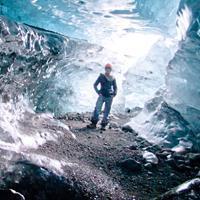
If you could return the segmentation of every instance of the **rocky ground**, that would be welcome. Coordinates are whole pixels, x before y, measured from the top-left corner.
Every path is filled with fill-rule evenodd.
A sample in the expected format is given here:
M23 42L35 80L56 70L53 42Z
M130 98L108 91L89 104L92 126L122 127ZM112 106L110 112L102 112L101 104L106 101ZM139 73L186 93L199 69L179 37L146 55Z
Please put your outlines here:
M60 135L57 142L49 141L35 150L31 150L31 153L41 155L64 162L70 161L64 165L62 175L65 187L59 185L61 181L50 183L49 179L37 178L36 182L42 179L44 187L49 189L43 189L48 191L49 194L42 194L43 198L38 198L38 191L40 187L34 190L30 184L29 192L19 189L22 187L10 184L10 186L23 194L28 199L49 199L59 200L70 199L98 199L128 200L171 199L200 199L200 181L199 177L200 163L200 154L188 152L177 153L173 152L169 149L165 149L151 144L139 137L137 133L129 127L123 125L130 119L128 115L111 116L111 122L106 131L101 132L99 128L95 129L87 129L86 126L89 122L89 113L82 114L72 113L58 119L68 126L70 132L74 134L74 138L68 136L69 134ZM180 188L175 188L186 181L193 179L194 180ZM55 127L49 127L49 129L55 129ZM60 190L66 190L68 186L68 192ZM59 190L56 188L58 184ZM49 170L45 168L43 170Z

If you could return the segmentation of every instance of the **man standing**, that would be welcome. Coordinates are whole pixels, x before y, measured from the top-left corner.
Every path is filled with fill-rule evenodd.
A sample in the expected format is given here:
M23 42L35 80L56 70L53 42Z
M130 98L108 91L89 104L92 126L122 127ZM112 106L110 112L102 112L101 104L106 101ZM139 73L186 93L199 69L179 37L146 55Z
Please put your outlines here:
M104 130L105 130L105 128L108 123L108 119L111 108L112 102L117 93L117 87L116 80L111 74L112 69L112 65L110 64L106 64L105 67L105 72L104 74L100 74L94 84L94 88L96 92L99 96L97 100L95 108L93 114L91 118L91 124L86 127L91 128L96 128L96 126L99 120L99 116L103 105L105 103L103 118L101 122L101 129ZM100 84L100 89L98 89L98 85Z

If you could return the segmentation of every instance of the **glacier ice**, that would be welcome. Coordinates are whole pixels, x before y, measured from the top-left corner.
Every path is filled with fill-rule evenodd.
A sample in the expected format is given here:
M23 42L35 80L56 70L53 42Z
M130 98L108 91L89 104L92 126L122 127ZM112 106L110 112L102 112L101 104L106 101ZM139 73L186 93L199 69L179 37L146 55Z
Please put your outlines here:
M36 111L49 111L55 114L63 114L72 111L86 111L92 108L94 104L96 95L92 88L93 83L100 72L102 67L100 64L104 59L105 61L109 60L120 65L120 61L115 58L115 54L109 53L101 47L97 45L93 45L86 42L68 38L58 34L40 29L36 29L20 24L14 23L4 18L1 18L0 24L2 29L1 40L2 44L0 48L1 54L1 58L3 61L1 68L2 78L2 93L8 93L14 98L21 93L28 95ZM118 107L123 103L122 100L115 106ZM116 69L116 74L119 74L119 81L121 76ZM10 84L6 83L9 78Z
M196 132L200 132L200 92L199 88L200 70L200 38L199 34L200 26L199 22L200 18L199 11L198 13L200 2L195 0L192 4L187 5L187 10L184 6L179 17L179 21L184 20L185 16L192 16L192 20L191 17L187 17L187 20L190 20L190 25L185 27L185 24L181 24L177 29L185 30L185 34L182 30L182 39L180 42L179 49L176 53L174 57L170 62L167 68L166 85L168 91L166 94L166 99L169 104L180 112L184 117L191 125ZM187 14L182 14L185 12L190 12Z
M156 93L155 97L147 102L142 112L132 120L129 124L144 137L152 142L162 144L169 147L175 147L174 150L181 148L192 148L197 151L199 151L199 146L200 142L199 135L199 118L200 114L199 109L199 86L198 82L200 73L199 68L199 43L200 39L198 34L199 30L199 12L197 11L199 6L199 1L193 1L189 2L185 1L181 1L179 8L177 22L178 36L179 40L178 49L173 57L168 63L165 78L165 85L166 89L164 91Z
M172 39L166 38L160 36L158 40L154 43L149 51L145 56L141 58L130 68L129 68L125 74L125 79L123 83L123 91L126 96L125 101L125 106L129 108L139 107L143 107L146 101L147 101L155 96L155 92L165 86L165 79L166 71L165 66L173 57L177 49L176 41L172 41ZM162 54L162 56L159 55Z
M161 144L166 147L172 148L177 147L181 144L185 149L192 147L192 143L196 148L196 139L193 132L190 127L188 122L183 118L179 112L169 106L165 101L162 94L166 91L159 91L154 98L145 103L145 105L143 109L136 117L131 120L128 124L134 127L135 131L139 133L139 135L143 137L152 143ZM188 141L188 143L185 142Z
M1 93L0 108L0 140L1 148L4 149L19 152L24 148L35 148L49 140L56 140L58 135L64 131L71 138L76 139L66 126L53 118L53 115L61 115L71 111L76 111L83 112L92 108L95 102L96 95L92 87L94 80L100 72L102 67L100 61L108 59L119 63L115 57L99 46L90 44L84 41L69 38L59 34L39 28L35 28L14 22L4 17L0 17L0 40L1 44L0 48L1 66L0 89ZM121 109L124 100L120 100L115 105L116 109ZM55 133L51 127L57 127ZM34 112L40 112L37 116ZM120 75L116 69L116 74ZM59 133L59 128L62 129Z
M141 21L140 23L144 30L140 30L139 25L135 26L140 21L134 22L132 26L126 17L134 16L134 12L124 11L122 17L118 17L118 14L112 16L112 21L107 24L112 29L116 18L123 25L119 30L115 28L117 32L116 34L111 34L111 38L107 36L107 32L100 34L105 35L104 39L98 37L92 31L96 30L96 26L90 28L90 41L96 42L105 46L107 50L101 50L101 46L90 45L82 41L67 39L63 39L63 37L49 32L46 37L41 35L42 30L33 30L27 27L29 34L22 25L18 25L24 33L23 37L27 40L27 49L32 48L33 56L32 63L23 63L23 65L31 65L33 73L36 68L36 73L29 86L25 86L37 111L50 111L56 114L62 114L68 111L86 111L91 110L94 104L95 95L92 91L92 83L99 72L101 71L100 66L108 60L114 64L116 63L116 72L119 88L119 94L115 102L113 111L121 111L126 107L134 107L141 106L147 100L152 97L158 86L164 84L165 65L171 57L175 48L176 44L173 39L164 34L160 31L156 30L148 32ZM105 7L111 3L105 1L101 10L108 8L108 13L120 13L119 8L131 8L123 3L112 2L110 7ZM9 17L14 18L13 12L23 5L9 4L7 1L3 6L8 7L6 13ZM138 82L128 75L134 74L143 77L145 81ZM42 50L42 54L37 57L43 62L40 67L34 56L37 51ZM28 13L33 11L28 10L24 13L19 13L23 21L32 19L26 17ZM157 61L156 57L161 50L165 56ZM31 24L43 27L39 21L36 23L33 19ZM133 26L135 31L131 32L125 28ZM90 91L91 98L83 92ZM132 89L127 88L127 85L135 85ZM42 22L45 20L45 16L40 16ZM49 24L55 24L48 20L47 29ZM142 87L145 92L137 91ZM132 41L136 45L127 45ZM32 6L28 6L29 9L36 9ZM99 26L103 25L109 22L105 21ZM58 22L54 28L60 27ZM44 37L49 41L46 44ZM14 62L13 67L19 63ZM135 98L135 94L138 100L134 102ZM15 37L11 32L10 37ZM13 11L9 11L13 5ZM19 34L17 39L21 40ZM53 51L49 52L48 47ZM70 50L73 52L67 55ZM33 41L29 41L31 36ZM12 53L12 58L16 55ZM87 6L92 7L89 3ZM133 63L134 60L139 62ZM88 52L84 52L86 48ZM29 78L33 78L32 74ZM82 77L81 81L78 77ZM38 4L43 3L38 1ZM36 75L38 72L41 75ZM73 36L70 32L69 35ZM95 40L91 39L95 37Z
M150 0L136 0L137 4L137 10L139 11L140 15L146 18L149 18L153 26L156 26L164 30L166 33L171 34L176 34L176 32L174 28L176 23L176 17L177 11L179 7L181 0L161 0L163 1L158 0L154 0L153 2Z

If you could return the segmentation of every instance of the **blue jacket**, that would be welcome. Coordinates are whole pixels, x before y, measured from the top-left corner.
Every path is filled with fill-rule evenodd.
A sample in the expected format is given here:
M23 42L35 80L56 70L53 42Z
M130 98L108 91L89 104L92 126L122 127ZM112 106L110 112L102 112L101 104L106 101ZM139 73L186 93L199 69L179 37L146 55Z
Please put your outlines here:
M94 88L97 93L98 94L102 94L102 96L107 97L116 96L117 92L117 88L116 79L114 77L108 78L103 74L100 74L98 78L97 79L94 84ZM98 87L99 83L101 87L99 91Z

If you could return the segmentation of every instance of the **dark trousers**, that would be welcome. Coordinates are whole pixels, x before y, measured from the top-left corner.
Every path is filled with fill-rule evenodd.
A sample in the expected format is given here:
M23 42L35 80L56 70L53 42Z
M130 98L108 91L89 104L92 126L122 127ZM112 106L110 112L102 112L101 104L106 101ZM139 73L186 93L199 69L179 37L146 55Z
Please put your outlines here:
M108 119L110 112L113 99L113 97L105 97L101 95L100 95L97 100L95 108L91 119L92 123L97 124L97 123L99 120L99 116L101 112L103 104L105 103L103 118L101 124L101 125L106 126L108 123Z

